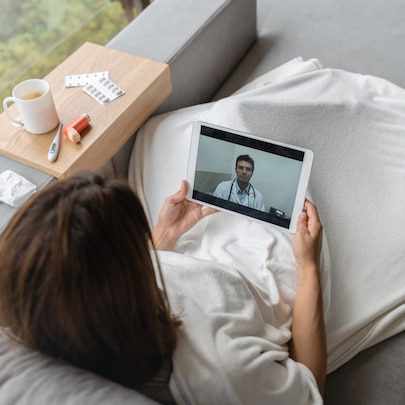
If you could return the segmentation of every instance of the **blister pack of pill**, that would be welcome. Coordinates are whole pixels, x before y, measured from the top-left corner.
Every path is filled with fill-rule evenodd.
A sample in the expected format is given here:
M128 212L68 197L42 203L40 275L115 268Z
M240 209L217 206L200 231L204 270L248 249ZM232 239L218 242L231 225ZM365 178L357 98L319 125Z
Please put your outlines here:
M65 80L64 81L65 87L82 87L87 85L94 80L101 80L99 79L104 78L108 79L109 77L109 72L107 71L103 71L99 72L87 73L73 75L69 75L65 76Z
M105 105L109 103L119 97L125 94L125 91L112 81L102 76L99 80L93 80L87 85L83 89L86 93L101 104Z

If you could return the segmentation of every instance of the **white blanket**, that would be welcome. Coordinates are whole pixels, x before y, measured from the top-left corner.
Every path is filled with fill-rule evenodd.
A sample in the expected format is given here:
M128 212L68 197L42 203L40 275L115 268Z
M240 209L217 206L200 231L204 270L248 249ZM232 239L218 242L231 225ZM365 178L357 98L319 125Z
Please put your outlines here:
M328 347L328 372L332 371L349 360L360 351L405 329L405 189L405 91L382 79L331 69L318 69L314 65L303 73L298 72L263 86L258 86L214 103L194 107L150 119L138 135L131 162L131 181L143 201L153 225L164 198L177 190L186 173L189 139L192 120L199 119L273 139L305 147L314 150L315 159L308 192L318 207L330 253L324 250L323 276L326 306L331 300L326 316ZM175 249L179 252L236 266L251 266L273 272L282 264L292 265L291 249L285 242L290 236L267 225L259 225L252 221L221 213L207 218L181 239ZM295 280L291 269L291 284L284 287L286 292L294 288Z
M240 270L210 260L206 261L174 252L158 252L172 310L181 317L182 326L179 330L179 342L173 356L173 369L170 386L177 404L214 404L229 405L256 404L270 404L320 405L322 401L313 375L304 365L294 362L288 355L288 343L291 337L291 319L294 297L293 291L283 291L283 287L291 284L290 263L285 263L272 271L258 271L257 267L245 267Z

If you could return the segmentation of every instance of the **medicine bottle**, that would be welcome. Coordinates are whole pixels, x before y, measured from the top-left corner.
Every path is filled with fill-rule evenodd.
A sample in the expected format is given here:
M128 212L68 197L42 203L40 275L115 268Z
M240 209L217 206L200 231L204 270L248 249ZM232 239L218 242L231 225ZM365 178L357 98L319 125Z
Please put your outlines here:
M81 134L90 124L90 116L86 113L84 113L72 120L70 123L63 127L62 131L65 136L71 141L75 143L80 142L81 138Z

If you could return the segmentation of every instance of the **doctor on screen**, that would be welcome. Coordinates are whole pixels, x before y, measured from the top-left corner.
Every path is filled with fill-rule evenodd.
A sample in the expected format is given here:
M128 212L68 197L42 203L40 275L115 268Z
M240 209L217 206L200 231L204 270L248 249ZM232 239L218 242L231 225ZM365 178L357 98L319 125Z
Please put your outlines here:
M232 202L262 211L265 211L263 197L262 195L250 182L254 169L254 160L248 155L241 155L237 157L235 166L236 178L232 180L222 182L216 187L213 196Z

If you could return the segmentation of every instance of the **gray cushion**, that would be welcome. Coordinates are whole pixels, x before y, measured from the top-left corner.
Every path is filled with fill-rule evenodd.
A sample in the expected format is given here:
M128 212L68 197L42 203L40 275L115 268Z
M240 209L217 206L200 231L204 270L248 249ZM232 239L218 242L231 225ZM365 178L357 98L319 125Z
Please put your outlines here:
M248 51L256 39L256 2L251 0L211 0L207 1L195 0L156 0L138 16L138 17L106 45L121 51L169 64L172 82L172 93L155 113L161 113L184 107L209 101ZM126 177L128 172L129 157L134 138L132 137L112 159L106 169L113 169L117 175Z
M12 340L0 328L0 401L1 405L62 404L68 405L83 404L91 405L126 404L154 404L155 402L145 397L136 391L124 387L99 376L28 349Z
M212 0L208 1L194 0L155 0L144 12L107 44L108 47L169 64L171 69L173 92L157 112L161 113L183 107L208 101L215 93L249 49L256 39L256 2L249 0Z
M383 404L398 405L405 404L405 381L404 377L405 369L405 332L402 332L360 353L352 360L332 373L328 375L326 382L325 399L325 405L379 405Z

